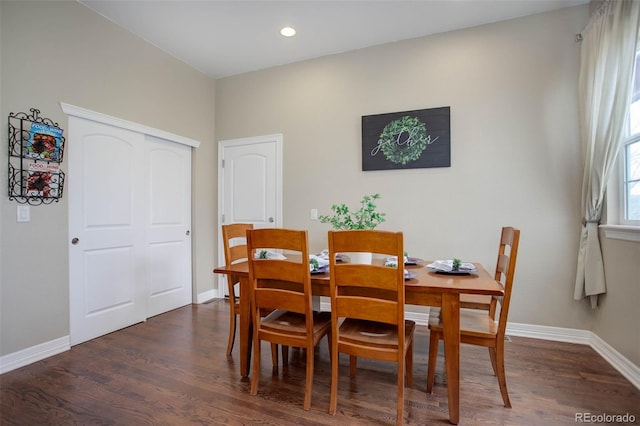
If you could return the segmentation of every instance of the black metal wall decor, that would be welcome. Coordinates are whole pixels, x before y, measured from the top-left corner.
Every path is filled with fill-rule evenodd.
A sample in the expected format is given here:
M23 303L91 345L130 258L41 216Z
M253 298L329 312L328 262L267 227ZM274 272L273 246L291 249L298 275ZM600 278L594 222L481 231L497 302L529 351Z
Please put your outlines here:
M420 168L450 167L450 106L437 108L372 115L362 117L362 171Z
M60 167L63 157L65 139L62 135L63 131L57 123L48 118L41 117L39 109L31 108L31 114L21 112L8 114L8 195L10 200L14 200L22 204L37 205L58 202L62 196L65 176Z

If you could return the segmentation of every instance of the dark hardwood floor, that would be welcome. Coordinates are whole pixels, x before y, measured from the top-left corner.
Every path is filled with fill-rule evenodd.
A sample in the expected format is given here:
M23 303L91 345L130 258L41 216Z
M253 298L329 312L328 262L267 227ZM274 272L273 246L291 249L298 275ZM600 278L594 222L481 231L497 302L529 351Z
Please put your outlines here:
M291 349L290 365L273 376L268 346L264 344L261 378L257 396L249 396L250 381L239 377L237 344L230 359L225 356L228 328L228 306L225 301L189 306L151 318L145 322L76 346L69 351L0 376L0 417L2 425L227 425L361 425L394 424L396 385L393 365L359 359L358 377L348 378L348 359L341 359L337 416L328 415L330 366L326 341L322 340L317 357L311 411L302 410L305 373L303 352ZM507 381L513 409L504 408L486 349L463 345L461 352L461 425L575 425L576 413L620 415L628 413L636 418L632 424L640 424L640 392L588 346L513 337L506 350ZM427 327L417 327L414 360L414 386L405 393L405 425L448 424L447 392L440 357L434 394L425 394L428 335Z

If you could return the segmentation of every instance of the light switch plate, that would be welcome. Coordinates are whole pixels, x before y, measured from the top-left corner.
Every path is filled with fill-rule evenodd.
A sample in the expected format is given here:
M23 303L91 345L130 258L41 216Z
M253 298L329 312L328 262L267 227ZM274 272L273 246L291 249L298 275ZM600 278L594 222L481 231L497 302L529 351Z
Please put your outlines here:
M318 220L318 210L316 209L311 209L310 214L310 219L313 220Z
M22 206L17 206L17 222L29 222L30 220L30 207L27 205L20 205Z

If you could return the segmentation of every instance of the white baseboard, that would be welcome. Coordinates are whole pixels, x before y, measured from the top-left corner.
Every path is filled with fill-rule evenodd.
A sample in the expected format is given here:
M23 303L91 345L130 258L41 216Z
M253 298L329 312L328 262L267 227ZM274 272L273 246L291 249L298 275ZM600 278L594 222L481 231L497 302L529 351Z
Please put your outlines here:
M584 344L590 344L592 332L585 330L563 328L515 323L508 322L506 332L507 335L554 341L569 343Z
M640 367L634 364L594 333L584 330L514 323L507 323L507 334L511 336L524 337L545 340L589 345L637 388L640 389ZM60 353L70 349L70 339L68 335L60 338L31 347L17 352L0 357L0 374L2 374ZM405 317L416 322L417 325L428 326L429 313L407 312ZM203 303L219 296L217 289L198 294L196 303ZM327 301L321 300L320 305L321 310L330 310L330 305Z
M69 350L70 348L70 339L68 335L54 340L40 344L0 357L0 374L22 367L47 358Z
M638 389L640 389L640 367L631 362L598 336L592 333L591 336L590 346L601 356L606 360Z
M216 288L211 290L200 293L198 293L196 300L196 304L200 304L208 301L215 298L219 298L219 292Z
M573 329L512 323L508 323L506 331L508 335L554 341L569 343L585 344L590 346L638 389L640 389L640 368L634 364L598 336L592 332L584 330Z
M429 317L429 312L425 313L411 312L406 312L405 315L405 319L414 321L417 325L428 327Z

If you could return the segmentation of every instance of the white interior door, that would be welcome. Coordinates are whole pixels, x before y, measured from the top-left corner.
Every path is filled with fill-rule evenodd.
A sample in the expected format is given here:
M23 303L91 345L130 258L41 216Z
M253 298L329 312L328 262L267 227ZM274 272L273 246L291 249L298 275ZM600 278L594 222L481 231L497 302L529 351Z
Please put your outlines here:
M144 269L139 267L139 260L145 257L144 231L145 215L145 199L139 195L144 194L145 170L144 135L70 116L68 149L69 167L68 173L70 250L70 338L73 345L145 320L146 316L145 299L146 275Z
M148 215L146 219L147 263L148 288L147 299L147 318L189 304L192 300L191 243L190 233L191 223L191 194L190 190L191 172L191 148L147 135L147 147Z
M191 147L141 132L70 115L68 152L69 164L67 187L69 195L70 341L74 345L145 320L149 317L191 303L192 297L191 253Z
M252 223L256 228L273 227L282 227L282 134L263 136L223 141L219 142L219 211L221 224L238 223ZM224 257L221 232L219 232L220 238L218 243L219 265L224 264ZM218 273L219 280L218 287L227 295L226 277Z

